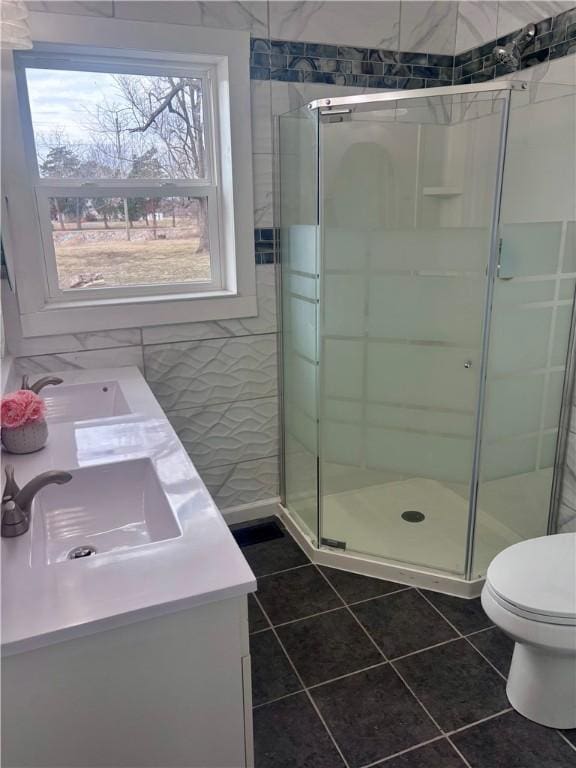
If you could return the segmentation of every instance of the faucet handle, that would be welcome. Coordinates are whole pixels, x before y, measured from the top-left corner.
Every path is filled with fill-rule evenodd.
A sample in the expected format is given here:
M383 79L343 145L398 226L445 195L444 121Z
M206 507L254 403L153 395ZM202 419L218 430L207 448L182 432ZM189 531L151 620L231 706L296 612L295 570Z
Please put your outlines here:
M21 389L26 390L30 390L38 394L45 387L49 385L56 385L64 383L61 378L54 376L45 376L37 380L34 384L29 384L29 375L23 375L22 380Z
M2 500L14 499L21 490L15 480L14 473L14 467L11 463L5 466L6 483L2 493Z

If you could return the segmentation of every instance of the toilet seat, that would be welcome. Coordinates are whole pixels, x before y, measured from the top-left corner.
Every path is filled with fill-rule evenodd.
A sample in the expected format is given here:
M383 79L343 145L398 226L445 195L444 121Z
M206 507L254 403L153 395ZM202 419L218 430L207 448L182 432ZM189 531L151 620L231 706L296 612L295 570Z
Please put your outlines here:
M496 592L490 583L486 580L485 589L493 600L505 610L528 621L535 622L547 625L556 625L566 627L572 626L576 628L576 616L552 616L548 614L542 614L526 610L508 601Z
M537 622L567 626L576 626L576 533L566 533L524 541L505 550L494 559L488 569L486 579L486 588L495 601L505 609L525 619Z

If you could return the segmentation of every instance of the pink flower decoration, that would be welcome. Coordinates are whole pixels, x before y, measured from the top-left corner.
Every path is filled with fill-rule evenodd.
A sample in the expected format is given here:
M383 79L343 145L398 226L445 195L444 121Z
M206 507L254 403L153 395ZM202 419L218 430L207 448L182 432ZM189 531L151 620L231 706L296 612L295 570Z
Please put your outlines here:
M1 401L0 412L0 419L2 427L9 428L14 428L42 420L45 415L45 404L42 398L37 394L31 390L18 390L3 397Z

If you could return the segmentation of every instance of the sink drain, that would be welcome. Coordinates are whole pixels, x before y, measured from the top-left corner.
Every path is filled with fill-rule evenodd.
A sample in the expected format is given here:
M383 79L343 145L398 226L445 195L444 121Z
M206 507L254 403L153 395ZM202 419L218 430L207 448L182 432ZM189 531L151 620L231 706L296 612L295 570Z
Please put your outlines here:
M78 546L69 552L67 558L73 560L87 557L96 553L96 548L91 545L86 545L82 546Z
M417 523L421 522L425 519L425 515L421 512L412 510L407 510L401 514L402 519L408 522L413 523Z

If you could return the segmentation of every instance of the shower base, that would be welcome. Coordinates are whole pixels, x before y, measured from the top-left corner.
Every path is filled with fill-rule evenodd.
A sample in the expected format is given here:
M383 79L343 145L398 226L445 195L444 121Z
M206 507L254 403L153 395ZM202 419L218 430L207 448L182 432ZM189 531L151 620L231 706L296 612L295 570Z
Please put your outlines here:
M322 540L346 543L344 552L329 546L315 547L310 530L303 524L301 517L312 519L300 506L298 515L282 507L282 517L314 562L468 597L479 594L487 567L495 555L503 549L519 541L545 534L529 523L542 517L531 513L531 508L545 502L549 491L550 473L542 472L503 478L483 485L481 496L492 515L479 505L477 516L473 576L472 582L464 579L468 510L468 490L464 485L444 483L426 478L410 478L324 495L322 511ZM402 518L404 512L420 512L425 516L419 523Z

